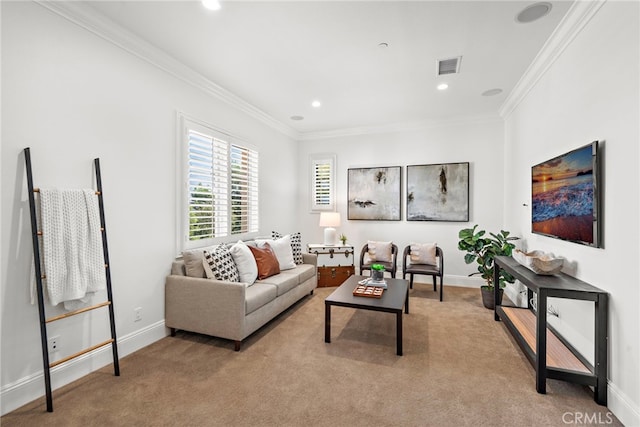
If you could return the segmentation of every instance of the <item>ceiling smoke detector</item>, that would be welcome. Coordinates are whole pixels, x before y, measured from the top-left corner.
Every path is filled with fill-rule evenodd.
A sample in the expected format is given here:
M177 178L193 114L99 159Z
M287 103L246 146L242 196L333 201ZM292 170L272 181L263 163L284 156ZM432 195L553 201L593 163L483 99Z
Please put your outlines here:
M442 75L455 74L459 73L460 70L461 56L453 58L438 60L437 63L438 68L437 73L438 76Z

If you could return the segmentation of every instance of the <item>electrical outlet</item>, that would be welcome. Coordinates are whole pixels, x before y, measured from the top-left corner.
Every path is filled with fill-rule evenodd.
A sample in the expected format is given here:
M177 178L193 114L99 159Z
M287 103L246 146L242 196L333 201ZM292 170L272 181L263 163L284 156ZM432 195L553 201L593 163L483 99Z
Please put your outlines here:
M134 322L137 322L142 320L142 308L140 307L136 307L138 308L134 308Z
M59 351L60 349L60 336L53 336L55 337L50 337L48 340L48 349L49 353L53 353Z

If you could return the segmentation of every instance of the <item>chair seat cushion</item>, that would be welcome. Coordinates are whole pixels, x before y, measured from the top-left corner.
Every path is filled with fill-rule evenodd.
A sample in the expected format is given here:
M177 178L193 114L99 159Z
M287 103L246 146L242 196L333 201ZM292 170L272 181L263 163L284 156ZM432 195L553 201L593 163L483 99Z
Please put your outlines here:
M405 273L421 274L436 275L440 274L438 266L427 264L411 264L406 267Z

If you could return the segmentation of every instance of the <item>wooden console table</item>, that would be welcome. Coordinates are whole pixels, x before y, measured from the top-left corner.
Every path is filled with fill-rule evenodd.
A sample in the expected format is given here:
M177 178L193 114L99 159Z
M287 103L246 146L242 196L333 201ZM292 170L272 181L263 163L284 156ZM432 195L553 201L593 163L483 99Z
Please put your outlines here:
M528 289L528 308L509 307L495 304L494 319L498 322L501 318L532 364L536 372L536 389L538 393L546 394L546 378L552 378L587 385L594 387L594 400L601 405L607 405L607 349L608 295L605 291L563 273L552 275L538 275L521 265L511 257L499 256L495 258L494 283L498 283L500 269L509 273L525 285ZM587 360L547 323L547 297L553 297L593 301L595 318L594 331L594 367ZM530 302L535 291L538 310L533 310ZM495 297L498 302L498 286L495 286Z

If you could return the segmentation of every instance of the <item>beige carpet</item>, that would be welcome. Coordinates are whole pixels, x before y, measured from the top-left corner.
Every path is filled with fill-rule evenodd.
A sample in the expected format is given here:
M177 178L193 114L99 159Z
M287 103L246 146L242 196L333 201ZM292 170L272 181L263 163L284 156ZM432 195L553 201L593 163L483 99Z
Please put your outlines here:
M575 423L577 412L581 418L621 425L604 407L595 404L589 388L548 379L546 395L536 394L534 371L503 325L494 321L492 312L482 307L479 290L445 286L444 302L439 302L430 285L416 284L411 292L410 314L404 316L404 356L395 355L395 315L336 307L332 308L332 344L324 343L324 299L334 288L320 288L245 341L241 352L233 352L233 342L180 331L176 337L168 337L121 360L121 377L113 377L111 365L54 392L54 413L46 413L43 397L1 418L2 426L78 426L101 425L138 426L461 426L561 426Z

